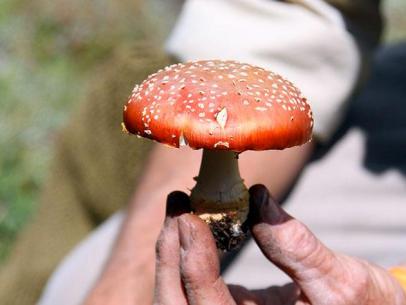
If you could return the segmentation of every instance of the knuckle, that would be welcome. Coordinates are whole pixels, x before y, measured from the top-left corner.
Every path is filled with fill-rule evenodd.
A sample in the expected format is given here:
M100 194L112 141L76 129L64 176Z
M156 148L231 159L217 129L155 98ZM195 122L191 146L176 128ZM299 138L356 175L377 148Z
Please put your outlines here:
M162 229L155 244L155 252L157 259L160 259L164 257L169 255L172 256L172 252L174 251L170 250L174 247L174 243L176 242L174 234L169 230L167 228L163 228L165 229Z
M370 275L367 268L363 264L343 256L340 260L342 268L341 272L342 276L338 278L332 278L330 281L330 291L334 292L335 298L338 304L352 305L356 305L360 304L360 302L368 300L368 296L370 283Z
M198 262L197 262L192 258L188 255L183 255L182 258L181 268L182 276L185 280L185 281L192 282L196 280L199 276L201 273L201 267Z
M164 231L161 231L155 244L155 253L158 259L159 258L160 258L163 246L164 246L165 235Z
M348 278L346 282L351 283L350 285L352 289L349 290L349 294L347 297L348 301L353 300L361 300L366 299L370 284L371 277L369 272L365 265L361 263L356 263L354 264L350 263L347 270Z
M193 289L200 287L208 287L212 285L220 276L219 272L218 267L213 261L213 259L204 255L190 255L190 252L189 255L182 255L181 264L181 274L184 284Z
M279 243L286 253L289 256L293 258L298 262L303 262L307 260L311 255L315 253L319 245L318 241L313 234L309 231L305 225L300 222L296 220L290 220L291 223L282 231L279 237Z
M308 229L305 225L293 218L287 220L283 225L274 227L269 230L268 225L264 224L257 225L254 229L254 233L260 241L261 247L269 259L273 259L298 263L303 264L311 264L310 258L315 259L314 255L324 249L317 239Z

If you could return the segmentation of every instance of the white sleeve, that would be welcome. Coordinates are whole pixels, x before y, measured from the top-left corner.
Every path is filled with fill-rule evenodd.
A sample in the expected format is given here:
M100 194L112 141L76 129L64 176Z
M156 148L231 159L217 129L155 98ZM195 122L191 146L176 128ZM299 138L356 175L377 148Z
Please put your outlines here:
M49 279L43 291L40 299L36 305L72 305L83 304L84 300L95 284L103 271L105 265L109 258L115 242L118 236L125 217L124 213L121 210L113 215L95 230L65 256Z
M341 16L337 10L320 0L295 0L296 4L266 0L187 0L176 24L166 43L167 52L183 61L206 59L233 59L264 67L282 75L297 85L308 99L313 111L315 120L314 137L321 141L326 141L335 131L342 118L345 103L352 91L360 70L360 56L354 40L346 30Z

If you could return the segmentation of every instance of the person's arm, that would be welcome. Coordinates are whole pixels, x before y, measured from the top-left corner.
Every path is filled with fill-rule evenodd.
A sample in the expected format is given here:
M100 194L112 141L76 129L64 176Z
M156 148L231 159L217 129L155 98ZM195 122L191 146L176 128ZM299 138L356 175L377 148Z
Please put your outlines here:
M0 271L0 304L35 304L48 277L64 255L84 236L88 235L93 227L92 222L77 190L75 182L76 176L72 175L70 162L66 162L70 156L65 146L60 144L51 168L51 173L43 191L41 203L32 220L19 235L8 261L3 262Z
M216 247L208 226L197 217L180 210L168 210L166 221L157 244L157 266L156 289L154 304L158 305L215 304L227 305L242 304L282 305L293 304L322 305L326 304L343 305L406 305L406 295L398 282L386 270L362 260L337 253L326 247L311 233L307 227L285 212L271 196L264 186L256 185L250 189L250 229L258 245L266 257L288 275L295 282L281 287L274 286L259 290L249 290L240 286L227 286L219 274L219 264ZM167 201L173 206L188 205L188 197L177 192L170 195ZM205 266L204 272L200 266Z
M148 161L143 180L139 184L128 208L128 212L114 249L101 277L87 298L85 305L102 304L148 304L152 302L154 286L155 244L164 219L166 195L175 189L186 190L194 186L193 178L198 172L201 156L201 152L188 149L179 150L158 145L154 149ZM309 143L303 146L282 151L262 152L247 152L240 155L240 165L241 175L248 186L260 182L269 186L278 197L282 197L294 181L311 155L313 148L313 144Z

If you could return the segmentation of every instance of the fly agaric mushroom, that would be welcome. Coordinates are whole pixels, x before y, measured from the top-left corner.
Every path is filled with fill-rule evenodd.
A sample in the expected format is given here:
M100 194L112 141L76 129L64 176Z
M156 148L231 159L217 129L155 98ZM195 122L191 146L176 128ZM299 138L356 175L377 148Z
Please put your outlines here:
M238 167L238 154L246 150L258 150L281 149L303 144L310 141L313 123L311 108L298 89L290 82L278 75L262 68L234 61L213 60L184 63L172 65L151 75L140 85L135 87L128 102L124 107L124 129L128 132L176 147L188 145L194 149L203 149L203 156L199 174L195 179L197 183L191 191L191 201L193 212L207 222L211 228L218 247L223 250L229 250L236 247L245 236L242 227L248 213L248 191L241 178Z

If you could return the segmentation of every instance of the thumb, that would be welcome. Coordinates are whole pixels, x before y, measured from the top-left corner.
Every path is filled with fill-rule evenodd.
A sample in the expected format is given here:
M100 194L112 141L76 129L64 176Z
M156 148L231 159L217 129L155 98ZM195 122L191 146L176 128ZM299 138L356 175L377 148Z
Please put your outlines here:
M324 246L306 226L285 212L279 205L270 195L267 189L261 185L256 185L250 188L250 207L249 222L251 227L251 231L258 245L266 257L291 277L302 289L306 294L308 284L313 283L318 280L324 280L328 277L332 278L340 265L336 256L332 251Z

